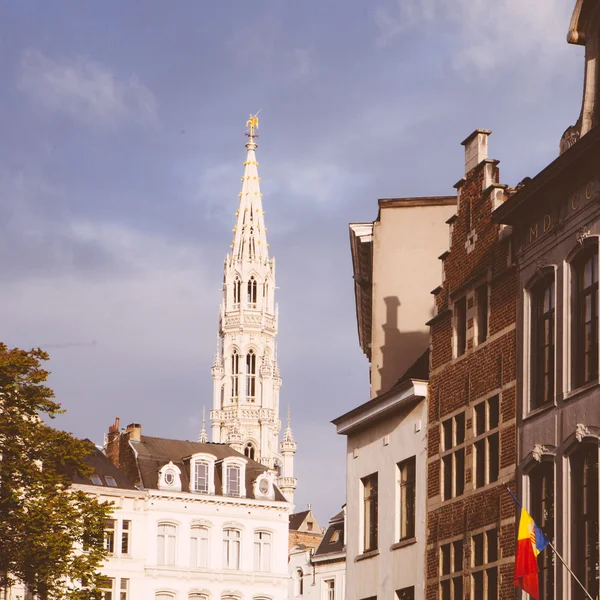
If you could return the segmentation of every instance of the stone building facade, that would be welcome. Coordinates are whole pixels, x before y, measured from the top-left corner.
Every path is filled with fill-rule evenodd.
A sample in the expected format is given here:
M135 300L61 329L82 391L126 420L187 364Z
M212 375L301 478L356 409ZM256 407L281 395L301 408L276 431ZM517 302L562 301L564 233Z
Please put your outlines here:
M477 130L465 140L465 175L456 185L458 192L457 212L448 221L450 232L450 249L442 255L442 283L433 291L437 314L430 320L431 346L427 449L428 462L427 503L426 598L430 600L515 598L512 578L515 546L515 505L502 484L514 485L516 458L516 269L513 262L511 230L492 221L492 212L506 200L506 186L499 183L498 161L489 159L487 150L489 131Z
M598 316L600 309L598 289L600 224L600 129L598 125L600 80L591 59L598 56L600 45L600 3L580 1L575 9L568 40L586 45L586 71L583 107L575 136L571 127L561 141L561 155L537 175L519 185L516 192L494 215L498 222L512 227L518 267L518 427L519 435L518 480L519 493L532 515L593 597L598 596L600 559L598 545L600 520L598 462L600 443L599 330ZM539 556L541 599L567 598L574 600L586 598L585 593L555 558L549 549Z

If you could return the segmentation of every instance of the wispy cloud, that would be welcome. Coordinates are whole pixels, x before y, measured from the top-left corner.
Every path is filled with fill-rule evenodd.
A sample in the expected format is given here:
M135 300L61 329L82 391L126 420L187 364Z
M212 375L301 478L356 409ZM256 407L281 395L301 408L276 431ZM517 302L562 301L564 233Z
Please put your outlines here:
M446 38L452 32L451 64L458 72L465 73L474 70L481 74L495 76L495 69L509 67L513 70L524 55L535 57L539 66L548 70L556 65L555 60L561 49L556 40L564 39L572 5L564 0L497 0L493 3L486 0L455 0L450 3L440 0L395 0L377 8L374 14L374 19L377 30L376 43L381 46L388 46L404 35L421 34L429 29L444 30Z
M36 50L28 49L22 55L18 86L31 100L50 111L62 113L73 119L95 130L111 128L126 121L144 124L153 122L157 119L158 103L153 93L134 75L124 78L115 73L107 66L86 57L78 57L74 59L53 59Z

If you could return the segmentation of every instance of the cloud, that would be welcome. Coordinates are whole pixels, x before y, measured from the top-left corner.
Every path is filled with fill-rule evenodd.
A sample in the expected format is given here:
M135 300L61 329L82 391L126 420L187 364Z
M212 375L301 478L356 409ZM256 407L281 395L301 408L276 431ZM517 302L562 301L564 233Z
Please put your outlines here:
M422 35L428 31L439 34L443 31L446 38L452 31L451 66L464 75L472 70L494 78L496 69L515 68L526 54L534 58L539 67L547 71L557 68L555 61L563 49L556 41L564 39L572 5L564 0L497 0L493 3L486 0L455 0L450 3L440 0L397 0L387 5L378 7L373 17L377 30L376 43L380 46L389 46L405 35ZM436 43L443 44L443 37L439 36Z
M153 93L133 75L127 78L121 78L107 66L82 56L72 59L55 60L33 49L27 49L22 56L18 88L34 102L50 111L62 114L93 129L113 129L119 124L126 122L134 122L138 124L149 124L157 120L158 103Z

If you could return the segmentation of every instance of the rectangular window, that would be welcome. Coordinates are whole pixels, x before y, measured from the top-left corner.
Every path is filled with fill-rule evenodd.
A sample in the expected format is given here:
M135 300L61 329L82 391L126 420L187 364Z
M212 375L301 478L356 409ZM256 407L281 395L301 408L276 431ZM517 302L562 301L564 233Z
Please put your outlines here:
M498 537L496 528L473 535L471 539L471 571L472 597L483 600L497 600L498 596L498 566L494 564L498 559Z
M209 483L208 479L209 475L209 465L205 462L199 461L195 463L195 470L194 491L201 493L208 493L209 489Z
M465 414L462 412L442 422L443 442L442 461L442 482L443 500L447 500L462 495L464 491L465 469L465 449L464 445L465 437Z
M271 567L270 565L271 561L271 534L267 532L255 532L254 537L254 567L255 571L264 572L270 571Z
M101 579L100 584L100 589L102 596L101 595L102 600L113 600L114 578L105 577Z
M162 523L158 525L157 546L157 565L171 566L176 564L176 534L177 530L175 525Z
M206 568L208 565L208 554L209 532L207 528L199 525L193 525L191 532L191 542L190 563L192 568Z
M476 293L477 319L477 343L480 344L487 340L488 334L488 285L486 284L477 288Z
M498 480L499 472L499 417L499 397L495 396L474 406L474 428L476 436L474 444L475 460L475 487L478 488Z
M571 515L572 549L571 565L576 575L594 599L599 593L598 577L599 567L598 529L599 524L598 469L598 445L594 444L583 444L571 457ZM572 597L576 600L585 599L580 587L573 581L572 586Z
M227 467L227 495L232 496L240 496L240 467L237 465L231 465Z
M542 462L532 470L530 474L531 506L531 515L537 525L541 527L548 540L552 541L554 537L554 464L550 462ZM544 600L554 598L554 553L545 551L538 555L540 598Z
M575 279L575 290L573 322L573 330L574 353L573 357L574 377L574 387L578 387L598 379L598 253L596 249L593 253L587 253L574 263Z
M123 577L120 581L120 600L128 600L129 598L129 579Z
M466 349L467 331L467 305L466 296L454 302L455 333L456 337L456 356L460 356L465 353Z
M416 458L414 456L398 464L400 491L400 540L411 538L415 536L415 510L416 488Z
M114 554L115 548L115 537L116 519L108 519L105 521L104 532L104 546L108 554Z
M379 474L375 473L361 479L363 491L363 552L376 550L378 546L378 476Z
M239 570L240 566L240 544L241 532L235 529L225 529L223 533L224 534L223 547L223 567L227 569L234 569Z
M440 582L441 596L442 600L463 600L463 544L462 539L458 541L447 543L440 546L440 566L441 578Z
M334 578L329 580L325 580L324 582L325 588L325 599L323 600L335 600L335 582Z
M407 587L396 591L396 596L397 600L414 600L415 595L414 594L414 586L410 586L412 587Z
M530 354L531 376L531 408L541 407L554 399L554 363L555 347L554 343L555 329L555 285L554 276L543 279L533 289L531 295L531 341Z
M131 521L129 520L123 520L121 530L121 555L128 555L130 550L130 543Z

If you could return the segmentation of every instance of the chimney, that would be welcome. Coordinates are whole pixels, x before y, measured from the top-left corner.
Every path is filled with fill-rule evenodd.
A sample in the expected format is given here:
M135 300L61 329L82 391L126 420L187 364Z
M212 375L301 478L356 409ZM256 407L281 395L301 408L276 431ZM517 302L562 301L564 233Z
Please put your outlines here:
M133 423L127 426L126 430L129 435L129 440L140 442L141 440L141 424Z
M109 426L109 430L105 437L104 452L111 462L117 466L119 463L119 430L120 418L116 416L114 424Z
M478 165L488 157L488 151L487 138L492 132L488 130L476 129L473 133L466 138L462 143L465 148L465 175Z

